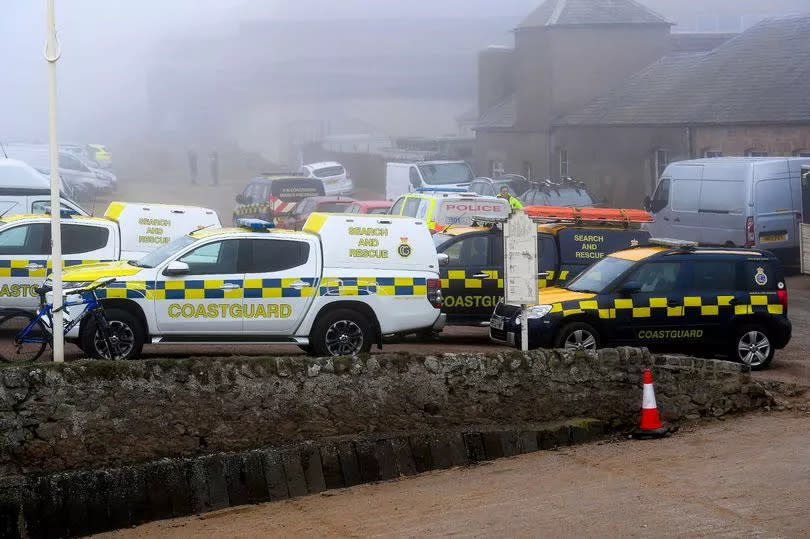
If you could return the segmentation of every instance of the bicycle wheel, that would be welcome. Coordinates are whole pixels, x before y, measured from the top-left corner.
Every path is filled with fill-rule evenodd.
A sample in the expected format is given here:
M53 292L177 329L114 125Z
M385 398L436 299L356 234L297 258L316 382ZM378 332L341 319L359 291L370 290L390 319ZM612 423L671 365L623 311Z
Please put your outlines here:
M0 319L0 360L7 363L16 363L21 364L34 362L42 355L48 342L50 342L50 334L41 321L34 322L35 316L28 313L15 313Z

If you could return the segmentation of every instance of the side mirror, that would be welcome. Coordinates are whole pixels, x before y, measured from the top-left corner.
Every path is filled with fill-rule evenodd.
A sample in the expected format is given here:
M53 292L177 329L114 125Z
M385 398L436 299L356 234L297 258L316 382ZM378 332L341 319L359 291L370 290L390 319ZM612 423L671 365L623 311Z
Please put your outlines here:
M445 266L449 265L450 260L448 255L444 253L439 253L438 256L438 260L439 266Z
M187 263L179 261L171 261L167 266L163 272L164 275L169 276L177 276L187 274L189 273L190 269Z
M411 175L410 178L410 182L413 188L418 190L421 186L421 184L418 178Z
M244 197L242 194L238 194L235 199L236 203L240 204L244 204Z
M650 197L649 196L645 196L642 207L647 211L651 211L652 207L652 202Z
M619 291L622 295L628 296L637 293L641 291L641 287L640 283L633 281L628 281L622 285Z

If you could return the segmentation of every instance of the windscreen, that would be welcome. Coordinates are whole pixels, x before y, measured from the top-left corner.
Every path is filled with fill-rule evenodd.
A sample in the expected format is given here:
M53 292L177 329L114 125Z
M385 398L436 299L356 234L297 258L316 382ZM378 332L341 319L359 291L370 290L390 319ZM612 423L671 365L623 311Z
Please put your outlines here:
M470 183L475 179L471 169L467 164L462 162L462 163L423 164L418 167L425 182L430 185L457 184L466 183Z
M324 189L323 184L320 180L314 179L292 179L288 180L273 180L271 190L273 196L285 202L299 202L305 198L324 195Z
M343 213L347 208L350 204L345 202L324 202L319 205L317 211L327 213Z
M196 241L196 239L189 235L185 235L180 237L165 245L136 261L133 265L146 268L153 268Z
M611 257L607 257L588 268L568 284L565 288L577 292L601 294L605 292L608 286L626 271L632 267L635 262L627 260Z
M548 200L548 205L555 206L580 207L592 207L594 204L592 199L586 191L581 189L565 188L561 189L553 189L547 192Z
M314 170L314 176L320 178L324 178L338 176L343 175L345 171L342 166L334 166L330 167L327 167Z

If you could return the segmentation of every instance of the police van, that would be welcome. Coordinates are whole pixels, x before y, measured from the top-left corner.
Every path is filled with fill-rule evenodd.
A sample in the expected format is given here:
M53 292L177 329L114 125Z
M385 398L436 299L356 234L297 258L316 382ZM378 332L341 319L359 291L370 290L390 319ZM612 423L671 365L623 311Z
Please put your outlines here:
M82 216L63 209L61 223L63 265L67 267L94 262L138 258L169 243L174 239L194 230L221 226L216 212L206 208L152 204L111 202L103 218ZM0 308L34 310L38 305L38 295L34 292L51 270L51 216L46 214L34 215L16 215L0 218Z
M650 233L640 229L641 223L651 220L649 214L637 210L583 209L548 207L528 207L523 210L538 222L538 283L540 288L558 286L573 278L588 266L612 252L633 246L646 244ZM443 303L442 309L449 325L484 325L488 323L493 310L503 295L504 267L503 230L496 222L490 226L468 227L454 227L434 235L433 239L443 264L441 268Z
M97 291L126 358L137 358L144 344L233 343L297 344L309 353L325 356L352 355L369 351L374 342L381 346L383 335L431 328L439 321L441 297L437 255L424 221L386 216L333 215L313 213L301 232L276 229L263 220L242 220L239 228L200 230L181 237L138 260L74 266L64 271L65 288L79 288L99 279L114 277L117 281ZM95 345L95 328L91 320L69 337L78 340L84 350L97 358L103 354Z
M785 347L791 338L792 327L788 316L788 294L781 264L771 252L757 249L723 248L697 248L695 243L676 240L650 240L651 245L612 253L586 270L568 284L540 291L537 304L528 311L528 347L587 349L616 345L646 346L654 349L724 354L757 370L766 368L772 360L775 350ZM499 303L490 321L491 340L517 347L521 346L520 307Z
M424 219L430 230L434 232L444 230L449 227L466 226L471 226L475 221L474 217L490 219L505 219L509 214L511 209L508 201L499 197L484 196L461 189L439 189L426 188L399 197L391 208L389 214Z

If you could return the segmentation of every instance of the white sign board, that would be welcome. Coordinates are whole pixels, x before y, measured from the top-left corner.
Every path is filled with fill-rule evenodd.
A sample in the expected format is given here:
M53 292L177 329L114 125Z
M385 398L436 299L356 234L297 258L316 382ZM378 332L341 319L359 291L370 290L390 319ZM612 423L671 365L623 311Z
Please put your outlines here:
M523 211L515 211L509 218L504 226L504 266L505 270L504 283L504 302L515 305L535 305L538 300L538 264L537 241L537 225Z
M800 235L801 273L806 274L810 274L810 224L806 224L802 223L800 226Z

